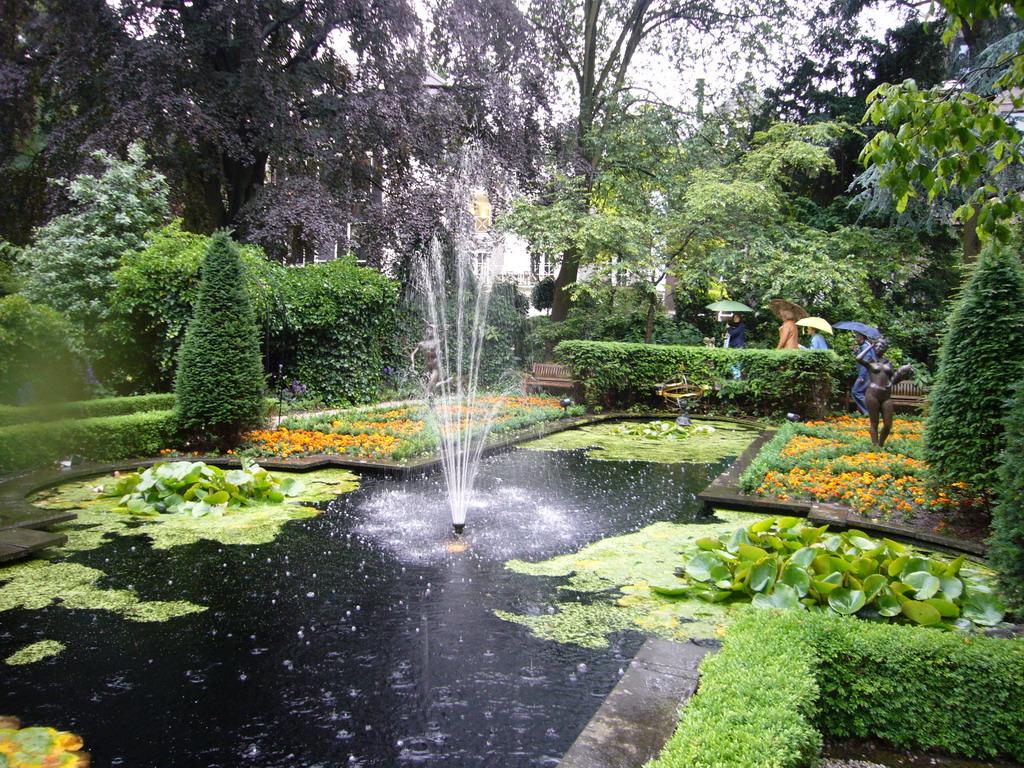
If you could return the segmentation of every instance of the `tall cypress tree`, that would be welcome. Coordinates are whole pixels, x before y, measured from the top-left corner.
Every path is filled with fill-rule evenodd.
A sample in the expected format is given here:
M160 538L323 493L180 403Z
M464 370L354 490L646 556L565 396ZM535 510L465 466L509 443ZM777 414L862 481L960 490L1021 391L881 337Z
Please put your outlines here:
M988 543L988 561L996 570L1001 593L1012 613L1024 619L1024 379L1018 384L1005 421L1006 447L1001 468L997 502L993 511L992 536Z
M930 412L926 432L926 459L949 482L965 482L982 490L991 490L998 480L998 460L1004 444L1003 417L1012 386L1024 376L1024 345L1019 344L1019 329L1024 326L1024 278L1017 254L1007 247L992 246L981 255L951 314L948 330L941 346L937 373L930 397Z
M226 231L220 231L212 237L202 265L200 292L196 308L180 350L175 387L176 407L182 428L198 447L223 449L233 447L242 431L258 425L261 416L265 383L255 316L243 286L242 267L238 249Z

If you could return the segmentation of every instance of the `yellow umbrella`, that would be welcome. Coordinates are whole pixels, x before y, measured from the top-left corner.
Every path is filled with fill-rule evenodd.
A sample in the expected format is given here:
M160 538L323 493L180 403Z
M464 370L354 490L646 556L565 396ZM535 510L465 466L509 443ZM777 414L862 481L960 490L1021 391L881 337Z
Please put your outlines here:
M814 328L830 334L833 334L832 326L824 319L820 317L806 317L796 321L796 325Z

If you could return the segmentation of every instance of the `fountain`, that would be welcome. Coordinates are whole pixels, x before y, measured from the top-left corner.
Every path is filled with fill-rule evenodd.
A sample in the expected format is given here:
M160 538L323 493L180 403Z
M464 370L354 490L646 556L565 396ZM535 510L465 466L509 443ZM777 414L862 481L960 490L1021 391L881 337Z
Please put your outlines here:
M417 284L424 303L423 310L427 325L426 337L412 353L422 352L428 377L425 388L429 419L438 435L441 458L454 530L457 536L463 532L475 478L486 439L498 409L497 397L482 403L481 366L489 298L488 284L490 279L487 261L481 261L473 270L471 244L468 236L457 244L453 252L446 255L436 240L420 264Z

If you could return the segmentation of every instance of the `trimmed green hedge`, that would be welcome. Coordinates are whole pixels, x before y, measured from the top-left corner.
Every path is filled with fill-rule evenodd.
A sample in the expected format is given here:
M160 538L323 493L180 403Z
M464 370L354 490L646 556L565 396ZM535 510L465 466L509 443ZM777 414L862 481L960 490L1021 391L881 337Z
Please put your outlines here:
M25 407L0 406L0 427L22 424L36 424L71 419L81 419L105 417L171 409L174 405L174 394L168 393L123 397L118 397L62 403L56 405Z
M656 401L658 383L679 381L679 367L684 365L688 382L709 388L704 401L756 415L796 412L807 418L824 416L828 401L843 373L841 361L833 352L712 348L608 342L564 341L554 349L555 356L570 365L577 379L583 383L587 405L624 408L639 403ZM741 372L742 379L734 379L734 368Z
M794 768L815 765L822 734L831 737L880 738L902 748L936 749L971 757L1008 757L1024 760L1024 642L907 626L876 623L848 617L804 612L775 612L744 608L726 635L721 652L704 660L700 689L682 713L679 727L651 768L732 768L737 765Z
M719 653L706 657L701 666L700 688L681 714L680 726L666 745L658 759L648 764L649 768L795 768L814 764L821 750L822 738L813 723L819 691L815 678L816 662L812 644L806 641L803 629L794 623L765 621L772 615L765 611L752 611L730 628Z
M52 463L71 455L77 455L89 460L105 461L154 456L162 449L171 446L177 435L177 422L172 409L97 418L51 422L45 425L27 424L0 427L0 474Z

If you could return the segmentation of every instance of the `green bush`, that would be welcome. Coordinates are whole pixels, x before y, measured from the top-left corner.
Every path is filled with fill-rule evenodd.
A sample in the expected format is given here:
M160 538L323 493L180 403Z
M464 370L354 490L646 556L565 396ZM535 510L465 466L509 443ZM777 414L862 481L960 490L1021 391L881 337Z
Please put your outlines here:
M175 411L185 434L201 447L228 448L235 446L241 433L260 424L263 412L265 382L254 315L243 286L242 267L237 248L226 232L219 232L212 237L204 260L198 302L179 355L178 370L175 385Z
M841 368L839 358L832 352L789 351L715 348L599 342L564 341L555 348L555 355L570 365L576 377L582 381L588 405L625 408L639 402L653 402L657 395L656 383L678 381L680 366L684 366L688 382L709 388L704 400L718 406L757 415L793 412L809 417L822 415ZM743 379L734 380L734 367L740 370Z
M1000 471L1000 481L997 487L997 501L992 514L992 536L989 542L988 555L990 564L996 569L1001 593L1011 612L1020 618L1024 618L1024 380L1016 385L1014 396L1004 422L1007 441Z
M648 764L649 768L795 768L813 765L821 749L822 739L814 724L819 691L815 678L816 660L813 648L798 623L777 621L767 612L757 612L735 622L726 635L720 652L705 659L701 666L700 688L682 712L679 727L664 748L658 759Z
M38 424L61 420L94 418L172 409L174 405L174 395L169 393L68 402L46 407L16 407L0 406L0 427L18 424Z
M926 435L926 459L948 482L964 482L982 489L991 489L998 481L998 458L1004 446L1003 417L1012 386L1024 376L1024 347L1013 342L1013 330L1024 326L1024 277L1017 253L1007 248L990 247L982 253L953 310L939 356L938 370L929 396L930 409Z
M280 371L284 381L297 381L328 402L368 402L380 391L385 361L390 361L396 329L397 284L374 270L363 268L344 260L293 268L268 262L259 247L241 247L245 288L255 309L269 351L271 371ZM147 250L125 256L115 277L118 284L113 300L125 335L135 339L134 377L153 390L170 385L177 362L178 351L197 299L200 263L210 238L182 231L178 221L153 234Z
M732 768L736 766L813 766L822 737L881 738L901 748L936 749L966 756L993 757L1006 755L1018 760L1024 757L1024 642L936 631L925 628L880 624L835 615L742 609L727 633L721 651L703 662L700 689L682 713L680 726L651 768Z
M85 383L81 375L78 355L71 345L72 328L61 313L43 304L34 304L19 293L0 297L0 403L23 405L78 399L85 395Z
M96 461L110 461L153 456L174 442L177 432L177 423L173 411L167 410L96 418L53 422L45 425L28 424L0 427L0 473L8 473L48 464L73 455Z

